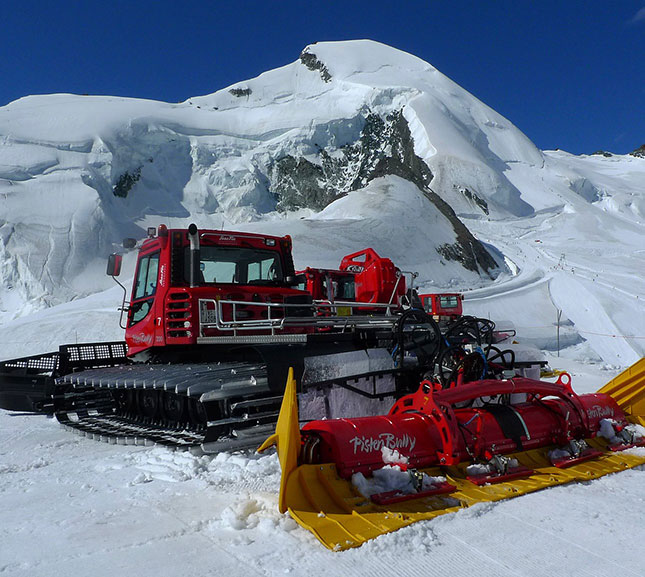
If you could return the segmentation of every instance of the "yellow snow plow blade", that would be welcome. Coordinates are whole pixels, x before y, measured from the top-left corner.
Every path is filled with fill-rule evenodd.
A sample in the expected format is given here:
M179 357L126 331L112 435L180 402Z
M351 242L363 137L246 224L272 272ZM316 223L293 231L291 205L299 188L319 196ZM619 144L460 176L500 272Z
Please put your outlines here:
M521 464L534 469L534 474L527 478L492 485L478 486L465 479L465 464L442 471L436 468L422 470L430 476L445 475L447 482L457 487L451 494L411 500L385 507L377 505L360 495L350 482L339 477L334 464L303 465L293 471L286 484L286 502L291 516L303 527L309 530L328 548L336 551L359 546L368 540L393 531L419 521L426 520L483 502L492 502L515 497L553 486L576 481L587 481L612 473L645 464L645 456L608 452L593 461L561 469L552 466L548 460L546 450L535 450L515 455Z
M297 387L292 368L290 368L282 404L276 426L276 432L270 437L257 449L259 453L271 446L276 445L282 472L280 491L279 509L281 513L286 512L288 507L286 499L288 494L286 486L293 470L297 467L301 441L298 416L297 396L296 391Z
M625 413L630 421L636 424L645 425L645 356L608 383L597 392L610 395L617 403Z
M483 502L492 502L515 497L550 487L576 481L587 481L645 464L645 453L611 452L602 438L587 440L590 446L603 452L598 458L564 468L558 468L552 465L547 455L551 447L521 452L512 455L524 466L533 470L530 477L487 485L479 486L466 479L467 462L451 467L422 469L429 476L444 476L447 482L456 487L450 494L429 496L386 505L378 505L361 495L348 480L340 478L333 463L297 466L297 459L301 441L298 420L295 380L291 371L276 431L258 450L263 450L275 443L282 468L280 495L280 512L288 511L296 522L313 533L327 548L337 551L359 546L366 541L422 520L426 520ZM645 414L643 384L645 373L645 359L609 383L600 392L612 386L625 398L624 405L617 399L625 411L631 406L634 422L644 422Z

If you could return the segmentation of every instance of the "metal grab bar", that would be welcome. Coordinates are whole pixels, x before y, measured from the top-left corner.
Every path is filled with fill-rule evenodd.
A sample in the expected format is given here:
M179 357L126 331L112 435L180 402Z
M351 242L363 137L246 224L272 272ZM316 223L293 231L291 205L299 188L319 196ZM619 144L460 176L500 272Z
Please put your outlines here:
M200 335L204 337L204 330L211 329L235 334L239 331L262 330L268 330L273 334L288 327L344 327L379 326L390 327L399 319L397 315L392 314L393 305L384 303L362 303L350 301L316 301L311 304L262 302L219 299L199 299L199 315ZM352 309L382 309L385 314L375 316L365 315L327 316L331 308L348 307ZM239 306L266 309L266 318L256 319L238 319ZM312 311L312 316L285 316L283 312L279 316L275 313L275 309L297 309L301 311L306 308ZM225 320L224 310L225 306L230 306L230 320Z

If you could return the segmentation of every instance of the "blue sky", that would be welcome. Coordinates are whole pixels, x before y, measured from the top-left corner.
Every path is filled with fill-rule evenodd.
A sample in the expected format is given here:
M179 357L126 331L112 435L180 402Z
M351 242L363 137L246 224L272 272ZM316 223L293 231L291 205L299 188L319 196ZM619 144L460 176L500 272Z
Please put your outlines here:
M0 7L0 106L27 94L65 92L139 97L175 102L217 90L296 60L302 48L315 41L370 38L418 55L513 122L542 149L560 148L575 153L591 153L599 148L625 154L645 142L645 0L478 1L341 1L239 0L234 2L153 0L72 1L68 0L2 0Z

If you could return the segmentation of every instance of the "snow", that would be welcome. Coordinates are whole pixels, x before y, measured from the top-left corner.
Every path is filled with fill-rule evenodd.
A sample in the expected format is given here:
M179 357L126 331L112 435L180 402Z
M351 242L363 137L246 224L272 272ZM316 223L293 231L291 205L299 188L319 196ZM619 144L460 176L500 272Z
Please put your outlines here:
M385 465L384 467L372 471L371 476L366 477L360 472L352 475L352 484L364 497L368 498L374 495L384 493L395 492L399 495L404 495L413 494L422 491L427 491L435 489L442 483L446 483L446 478L438 476L433 477L421 472L421 486L417 488L416 481L408 471L403 469L397 465Z
M518 344L541 348L552 367L570 372L576 392L593 392L645 353L645 234L645 160L628 156L575 156L562 151L540 151L511 123L417 57L369 41L314 44L307 49L329 70L330 82L298 61L221 91L176 104L103 96L50 95L25 97L0 109L0 360L46 352L63 343L123 339L118 322L122 292L103 273L106 256L124 236L142 236L146 226L185 226L193 220L203 227L257 230L293 236L296 266L336 267L345 254L371 246L405 270L418 271L421 290L464 290L464 312L513 324ZM483 505L403 529L342 553L331 553L277 508L280 471L276 456L245 453L208 456L158 448L107 445L70 433L52 420L0 412L0 573L14 576L101 575L350 575L642 575L644 469L611 475L586 484L562 486L504 502ZM415 151L436 175L431 185L507 269L494 282L437 256L435 243L454 234L411 183L390 175L348 194L318 213L308 210L279 215L263 180L269 161L288 153L313 154L315 142L333 152L360 134L359 116L366 106L383 114L402 109L414 139ZM121 174L141 168L141 179L128 199L115 198L111 188ZM490 210L487 216L463 194L466 188L486 201ZM130 284L135 255L126 253L122 283ZM251 88L248 96L234 96L229 88Z
M0 505L2 509L0 571L13 576L92 575L99 577L121 573L145 576L174 575L326 575L330 574L381 575L403 572L410 575L605 575L609 574L642 575L641 543L645 535L642 519L644 470L626 471L585 484L562 486L496 504L486 504L399 530L362 545L360 549L335 554L321 547L314 537L276 509L280 467L275 454L263 456L241 454L206 456L153 447L116 446L92 441L61 428L56 422L39 417L15 416L0 414Z
M382 445L381 450L384 466L378 469L373 470L368 477L359 472L352 475L351 482L361 495L368 498L376 494L393 492L404 495L435 489L437 485L447 482L445 477L432 477L422 472L420 480L415 477L412 470L408 470L408 458L400 454L398 450Z
M612 419L602 419L600 422L600 427L598 434L606 439L613 445L619 445L623 443L635 442L637 443L645 438L645 427L637 424L629 424L624 427L615 427L619 424ZM621 438L621 433L623 433L623 438Z
M482 281L454 268L451 262L435 266L436 247L451 240L445 225L427 215L431 208L415 211L422 201L398 199L402 217L395 223L389 210L399 210L390 200L384 207L372 188L353 192L351 202L343 198L319 215L277 213L270 181L272 164L289 153L319 162L321 149L336 156L344 145L356 142L368 111L383 116L401 110L413 137L415 151L433 173L432 189L449 203L470 229L481 235L479 221L498 223L522 217L540 219L543 214L559 215L594 223L577 242L584 243L610 222L609 232L619 227L620 242L630 236L630 246L638 245L645 208L642 191L645 170L643 160L627 156L574 157L563 152L541 152L510 122L419 58L369 40L317 43L304 49L329 70L329 82L299 60L215 93L176 104L127 98L64 94L24 97L0 109L0 322L96 292L84 282L126 236L143 237L146 226L185 226L194 220L201 228L264 228L266 223L293 234L298 265L337 266L336 256L389 240L388 255L408 268L426 268L424 280L439 287L472 286ZM113 196L113 186L126 174L138 179L127 198ZM347 219L354 220L347 236L332 243L333 230L342 229ZM331 253L304 249L321 241L338 249ZM403 189L389 177L379 188ZM320 223L342 210L342 222ZM473 195L488 206L486 214L473 200ZM435 259L419 258L420 252Z

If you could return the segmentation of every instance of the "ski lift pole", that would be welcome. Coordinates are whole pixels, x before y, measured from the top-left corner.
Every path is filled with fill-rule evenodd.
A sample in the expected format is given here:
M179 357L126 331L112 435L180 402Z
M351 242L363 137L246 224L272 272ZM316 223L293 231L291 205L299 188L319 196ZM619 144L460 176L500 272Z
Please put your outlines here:
M562 309L557 309L557 355L559 358L560 354L560 322L562 313Z

